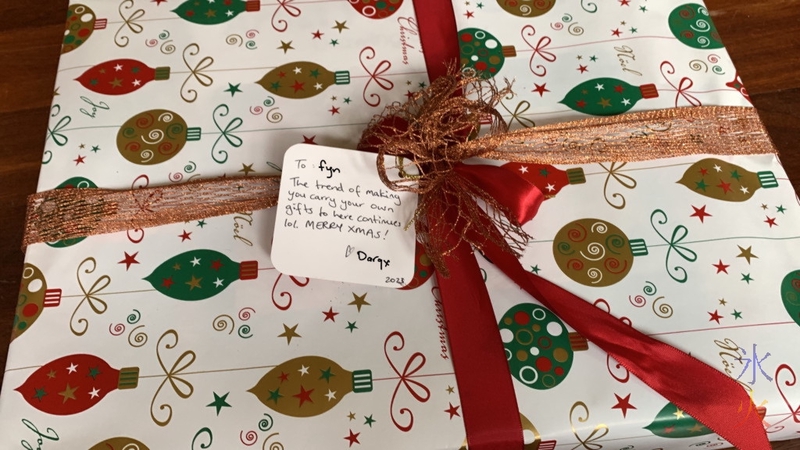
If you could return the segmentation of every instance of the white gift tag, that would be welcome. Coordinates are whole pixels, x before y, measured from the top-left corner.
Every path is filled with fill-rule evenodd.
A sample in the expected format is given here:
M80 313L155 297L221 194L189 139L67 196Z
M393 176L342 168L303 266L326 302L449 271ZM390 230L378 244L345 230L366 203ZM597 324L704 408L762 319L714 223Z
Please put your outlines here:
M335 281L390 287L402 287L410 282L414 273L416 232L413 225L404 229L412 217L417 205L417 193L391 191L381 182L376 169L377 154L308 144L298 144L288 148L284 158L272 251L272 260L277 270L286 274ZM387 160L387 166L394 163Z

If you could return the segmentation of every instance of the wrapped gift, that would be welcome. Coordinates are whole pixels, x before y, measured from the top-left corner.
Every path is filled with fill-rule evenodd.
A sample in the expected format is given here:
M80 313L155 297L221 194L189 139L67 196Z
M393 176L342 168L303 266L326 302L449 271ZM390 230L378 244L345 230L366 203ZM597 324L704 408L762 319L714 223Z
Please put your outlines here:
M153 186L183 187L189 216L168 212L162 225L117 230L106 216L92 230L33 214L0 405L0 441L4 448L210 448L464 448L497 448L491 438L475 439L475 421L512 416L526 449L709 448L729 445L711 430L727 420L727 431L762 425L771 440L792 439L800 428L796 374L800 358L790 343L800 335L800 261L797 257L800 206L705 7L695 2L627 0L611 3L510 0L468 2L244 0L70 2L38 191L62 190L95 214L113 216L107 190L96 198L87 193L100 188L120 190L135 215L149 216L172 191ZM257 201L252 207L215 212L252 177L281 175L287 147L300 143L355 149L366 126L388 106L426 98L427 89L449 70L437 52L455 48L463 73L512 87L502 91L482 125L495 129L499 116L526 139L541 135L539 147L482 161L512 196L522 184L539 193L538 214L521 228L523 269L578 296L596 315L558 316L552 298L533 298L509 279L508 253L485 251L472 271L466 257L441 266L442 256L417 245L413 277L388 280L392 288L320 280L277 272L270 257L276 212ZM469 360L471 348L451 342L455 334L469 338L469 322L453 323L452 285L465 276L464 299L485 286L493 303L479 318L497 326L500 364L486 364L486 373L507 370L501 386L481 370L457 370L452 363ZM672 345L715 369L702 386L686 386L698 375L679 372L687 357ZM670 346L638 346L629 342L633 328ZM618 361L598 347L594 339L614 344L610 329L619 330ZM36 226L73 232L63 239L36 238ZM225 178L202 196L190 190L196 180ZM510 395L515 409L496 412L496 397ZM349 239L342 226L330 232L330 246ZM689 409L716 416L714 425L683 410ZM376 200L372 224L390 207ZM666 399L695 389L703 398ZM721 420L717 405L739 405ZM739 447L757 448L759 436L754 435Z

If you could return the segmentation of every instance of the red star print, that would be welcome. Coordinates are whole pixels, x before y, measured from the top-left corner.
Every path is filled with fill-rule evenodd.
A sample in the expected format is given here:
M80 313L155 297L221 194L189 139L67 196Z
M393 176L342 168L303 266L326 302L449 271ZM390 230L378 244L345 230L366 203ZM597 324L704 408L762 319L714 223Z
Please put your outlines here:
M278 73L278 77L280 78L284 78L286 76L285 72L281 71Z
M665 427L664 432L665 434L669 434L673 432L675 428L674 426L668 426L670 427Z
M339 114L339 112L340 108L333 106L327 111L331 112L331 115Z
M172 277L170 277L162 280L162 286L168 289L169 289L174 282L173 283Z
M405 94L409 101L410 100L413 98L414 94L413 92L409 90L406 94Z
M468 18L474 18L474 12L470 11L467 11L464 15Z
M766 217L767 220L763 221L768 224L771 229L773 226L777 226L779 225L775 222L776 218L771 218L767 216Z
M693 210L694 208L694 213L689 216L692 217L697 217L700 219L701 223L704 223L704 218L707 217L711 217L713 216L705 211L706 205L704 205L700 208L698 208L692 205Z
M707 175L708 171L707 169L703 168L701 168L700 171L701 175L703 176Z
M218 259L211 262L211 268L214 270L218 271L223 265L220 259Z
M619 0L620 4L620 6L629 6L629 1L631 0Z
M318 144L314 141L316 137L316 135L309 137L303 135L303 143L305 144L309 144L316 145Z
M334 312L331 306L328 311L325 311L321 312L325 315L325 319L322 322L326 321L331 320L329 321L335 322L335 316L339 314L338 312Z
M579 64L579 68L575 70L579 70L582 74L583 73L588 71L588 66L580 65Z
M544 92L550 92L546 87L546 83L545 83L541 85L534 83L536 87L530 92L536 92L540 94L540 97L542 97Z
M189 10L185 13L186 17L192 17L194 16L194 12L193 10Z
M349 433L349 435L343 438L349 441L349 447L351 447L354 443L357 444L361 444L358 440L358 436L360 435L360 431L359 433L354 433L350 428Z
M297 394L293 395L293 397L298 398L300 402L299 404L300 408L306 401L310 403L314 403L313 402L310 397L311 393L316 389L311 389L307 391L306 391L302 385L300 387L300 392Z
M295 83L291 86L294 90L295 93L299 91L305 90L304 89L304 83L299 82L299 80L295 80Z
M184 242L186 240L191 240L191 236L190 238L191 232L187 232L184 230L182 234L178 236L183 240L180 242Z
M615 395L617 402L611 409L620 409L622 412L625 419L627 412L628 409L638 409L630 403L630 398L631 394L629 394L623 398L615 393Z
M579 108L585 108L586 104L587 103L583 100L580 100L576 102L576 106Z
M76 165L76 166L82 163L85 163L85 156L78 155L78 157L72 161L75 161Z
M161 4L162 2L166 2L168 0L153 0L151 1L157 4L157 6Z
M709 321L714 321L719 324L720 324L720 319L724 318L718 314L718 310L715 310L713 313L709 312L707 313L711 316L710 317Z
M731 191L730 184L731 183L725 183L724 181L720 180L720 184L715 187L717 187L722 188L724 193L727 193Z
M324 33L323 33L318 30L317 31L312 33L313 37L312 39L321 39L321 38Z
M281 380L281 383L288 380L289 375L283 372L282 371L278 378Z
M717 270L716 274L723 273L728 274L727 269L727 268L731 266L722 263L721 258L717 264L712 264Z
M619 29L619 28L616 29L611 31L613 36L619 37L622 33Z
M618 85L614 87L615 92L620 93L622 93L624 91L624 87L622 85Z
M136 259L138 252L134 253L130 255L126 252L124 252L125 258L121 261L118 262L118 264L123 264L123 262L126 266L126 271L129 269L132 264L139 264L139 263Z
M451 419L455 416L459 416L460 418L460 414L457 410L461 407L452 405L452 403L449 403L449 408L443 411L448 413L449 414L449 418Z

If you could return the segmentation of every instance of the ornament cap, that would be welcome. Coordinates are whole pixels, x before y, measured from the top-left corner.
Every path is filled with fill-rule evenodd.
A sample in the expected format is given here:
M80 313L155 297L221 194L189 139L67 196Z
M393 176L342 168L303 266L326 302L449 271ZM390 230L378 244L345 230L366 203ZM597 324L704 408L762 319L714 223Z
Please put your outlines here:
M767 413L767 408L764 406L758 406L756 409L757 415L761 418L762 422L765 418Z
M106 28L107 24L107 19L103 18L101 19L96 19L93 29L96 30L101 30Z
M574 351L583 351L588 350L588 342L586 338L576 332L570 332L568 335L571 348Z
M258 261L244 261L240 263L239 274L239 280L247 280L256 279L258 276Z
M370 392L373 390L373 383L371 370L357 370L352 373L353 392L357 393L361 393Z
M139 367L128 367L120 369L119 374L119 378L117 388L121 390L126 389L133 389L138 386L139 374Z
M557 444L557 440L549 440L547 441L543 441L539 443L538 450L555 450Z
M334 83L337 85L345 85L350 83L350 76L349 71L336 71L334 74Z
M157 80L164 80L169 79L170 75L170 67L163 66L165 67L157 67L155 70L155 74L154 79Z
M518 55L514 46L502 46L501 50L504 57L515 57Z
M659 97L658 91L655 84L646 84L640 86L641 95L645 99L655 98Z
M186 140L189 141L197 141L201 139L201 128L197 127L188 127L187 130Z
M260 11L260 0L247 0L245 7L245 11L248 12L255 12Z
M629 243L633 256L645 256L649 254L647 246L643 239L630 239Z
M43 307L56 307L60 305L62 294L62 290L59 288L46 289L43 303Z
M769 171L764 171L762 172L758 172L757 175L762 188L768 189L778 187L778 182L773 172Z
M574 168L566 170L566 174L568 179L568 183L571 185L576 184L584 184L586 181L584 172L582 168Z

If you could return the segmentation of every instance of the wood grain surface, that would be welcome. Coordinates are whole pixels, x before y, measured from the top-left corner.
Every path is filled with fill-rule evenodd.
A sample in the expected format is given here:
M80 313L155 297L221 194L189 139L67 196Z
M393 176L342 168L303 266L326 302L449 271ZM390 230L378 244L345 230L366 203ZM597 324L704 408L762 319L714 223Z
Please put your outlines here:
M24 256L20 248L24 219L26 196L35 190L44 143L67 5L67 0L40 0L34 3L5 0L0 3L0 86L0 366L4 368ZM753 101L781 154L782 161L796 190L800 191L800 71L800 0L705 0L712 16ZM781 450L800 450L800 433L797 440L775 443L773 448ZM774 406L785 410L784 404Z

